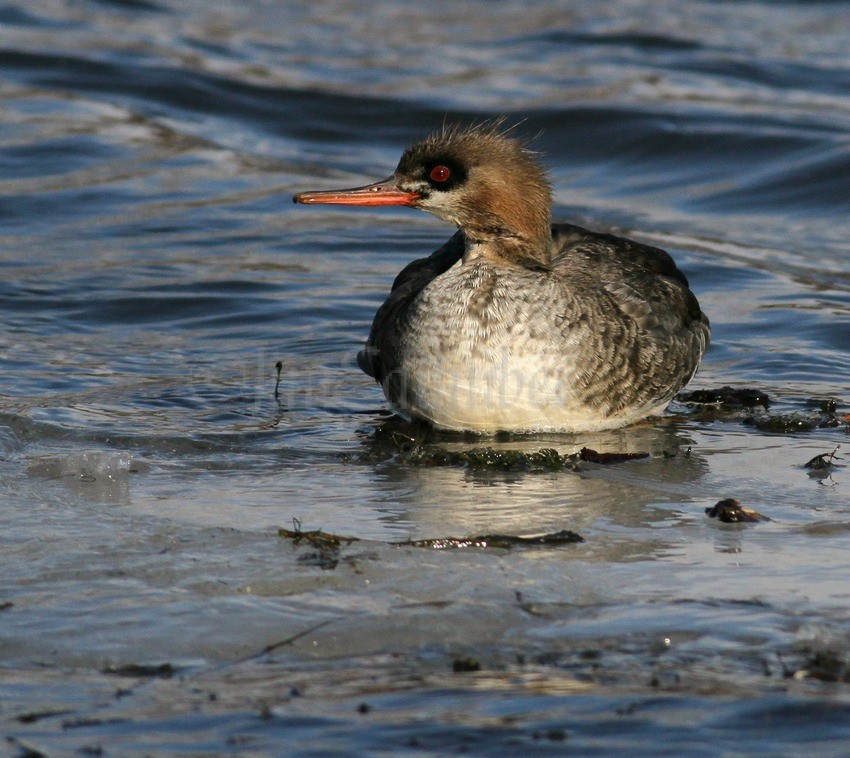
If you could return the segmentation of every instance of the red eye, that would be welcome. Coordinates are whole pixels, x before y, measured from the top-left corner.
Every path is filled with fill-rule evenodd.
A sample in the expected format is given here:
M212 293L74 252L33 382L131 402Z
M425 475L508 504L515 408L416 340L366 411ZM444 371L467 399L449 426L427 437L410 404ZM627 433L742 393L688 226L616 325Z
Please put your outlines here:
M442 183L448 180L451 176L451 172L449 168L443 165L438 165L430 170L429 176L431 180Z

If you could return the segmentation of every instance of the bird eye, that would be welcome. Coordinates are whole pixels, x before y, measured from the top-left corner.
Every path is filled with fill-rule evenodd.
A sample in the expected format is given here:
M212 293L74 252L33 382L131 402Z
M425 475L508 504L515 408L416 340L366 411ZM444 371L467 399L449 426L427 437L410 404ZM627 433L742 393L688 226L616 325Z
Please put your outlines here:
M431 169L429 176L431 180L441 183L447 181L451 176L451 171L446 165L437 165Z

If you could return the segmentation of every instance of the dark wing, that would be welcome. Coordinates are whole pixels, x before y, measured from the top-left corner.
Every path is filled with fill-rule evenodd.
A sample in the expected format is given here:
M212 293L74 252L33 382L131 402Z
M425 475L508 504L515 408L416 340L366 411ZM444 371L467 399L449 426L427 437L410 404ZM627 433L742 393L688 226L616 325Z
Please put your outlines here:
M573 271L592 271L594 277L613 297L623 311L637 320L643 328L652 329L662 325L674 331L678 327L687 327L694 323L703 323L708 330L708 321L691 290L687 279L667 251L615 235L594 232L569 224L554 224L552 229L556 252L553 258L552 269L564 276L570 276Z
M411 262L399 273L393 283L390 295L377 312L364 350L360 351L357 358L359 368L372 377L380 384L395 364L397 345L395 339L399 333L395 327L403 313L413 300L433 279L447 271L462 257L464 250L464 239L460 230L442 246L428 257Z
M597 317L596 322L612 329L618 328L631 337L625 338L619 335L598 335L601 342L620 340L631 345L623 359L628 363L628 375L632 378L630 391L639 397L654 398L672 397L693 375L710 341L710 326L684 276L668 253L658 248L613 235L593 232L568 224L555 224L552 230L556 250L551 264L554 272L568 281L576 293L587 292L590 296L586 302L589 309L606 301L621 313L618 319ZM605 370L613 376L621 368L604 363ZM600 378L596 385L604 389L606 383ZM600 290L608 295L600 298Z

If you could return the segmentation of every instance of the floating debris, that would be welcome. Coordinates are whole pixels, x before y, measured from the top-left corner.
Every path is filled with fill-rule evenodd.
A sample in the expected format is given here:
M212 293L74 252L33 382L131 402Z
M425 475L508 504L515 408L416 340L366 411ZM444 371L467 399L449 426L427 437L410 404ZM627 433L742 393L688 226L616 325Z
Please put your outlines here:
M810 401L824 413L836 413L838 408L838 401L832 398L827 399L814 399Z
M743 419L743 423L750 425L761 431L776 433L810 432L820 428L833 428L843 425L843 421L833 413L820 413L796 412L788 414L766 414L752 415Z
M517 547L551 547L584 542L584 537L570 530L562 530L557 532L527 535L489 534L466 537L446 537L414 540L396 541L387 544L398 547L418 547L436 549L467 548L492 548L509 549ZM280 528L277 533L280 537L292 540L296 545L304 541L325 555L328 561L335 560L334 567L338 561L339 550L344 546L361 540L355 537L345 537L317 530L311 531L301 531L299 522L295 520L295 530Z
M280 537L290 539L296 544L305 541L313 547L322 548L328 548L333 547L338 548L360 540L355 537L345 537L319 530L302 531L300 527L300 521L297 519L293 519L295 528L291 530L284 528L279 528L278 533Z
M751 388L738 389L728 386L717 389L683 392L675 397L678 402L695 408L688 417L701 422L724 421L738 421L765 432L774 433L806 433L819 429L845 426L850 433L850 417L838 414L838 401L834 399L813 398L805 401L806 410L771 414L768 410L773 401L765 391Z
M44 719L67 715L73 713L73 710L69 709L47 709L49 710L27 712L17 715L15 718L18 722L26 724L36 723L36 722Z
M293 519L293 529L279 528L277 536L292 540L295 545L305 542L315 549L315 552L304 555L299 558L300 562L317 566L325 570L335 569L339 562L341 548L359 540L359 538L351 537L343 537L338 535L317 530L303 531L301 527L301 522L297 519Z
M309 635L318 630L333 623L334 619L325 619L284 639L268 645L261 651L260 655L266 655L282 647L294 644L298 640ZM290 689L290 697L297 697L301 695L301 691L298 688L294 687ZM258 656L249 656L246 660L250 660Z
M835 461L843 459L836 455L841 445L837 445L834 450L829 453L824 453L816 456L803 465L803 467L809 469L807 473L810 478L817 480L821 484L825 484L829 481L832 481L832 475L835 469L842 466Z
M742 523L764 521L770 521L770 518L754 510L741 505L736 499L730 498L719 501L715 506L704 509L709 518L715 518L724 523Z
M546 740L554 742L560 742L565 741L568 737L568 733L562 729L550 729L543 732L536 731L532 733L532 738L535 740Z
M178 671L171 663L155 664L136 664L132 663L119 666L108 666L101 670L101 673L111 675L127 677L147 677L170 678Z
M399 453L397 462L425 466L463 466L472 471L511 471L534 472L555 472L567 470L577 470L581 461L602 464L618 463L649 457L649 453L601 453L586 447L574 454L563 455L550 448L529 452L514 449L498 450L491 447L475 448L464 451L451 451L439 448L416 445Z
M605 465L613 464L633 460L644 459L649 457L649 453L600 453L590 448L584 447L579 451L578 455L579 459L583 461Z
M396 460L400 463L434 467L445 466L462 466L474 471L534 471L553 472L576 468L577 456L567 456L559 454L556 450L547 448L531 452L525 452L513 449L499 450L490 447L478 448L462 451L450 451L443 448L420 445L416 444L398 453Z
M126 723L131 720L127 718L116 717L112 718L81 718L65 720L61 723L62 729L67 730L78 728L89 728L97 726Z
M283 364L282 360L279 360L275 363L276 377L274 389L273 396L276 400L280 397L279 389Z
M734 388L730 386L724 386L714 390L698 390L680 393L675 397L679 402L689 405L708 405L728 409L734 409L760 407L767 409L771 401L767 393L763 391L750 388Z
M359 462L372 463L393 459L396 463L429 467L462 467L474 472L554 472L579 470L581 461L606 464L649 458L649 453L600 453L590 448L582 448L578 453L562 454L550 447L531 451L511 448L473 447L463 450L449 450L444 444L451 443L480 441L480 437L472 433L442 432L417 422L405 422L393 417L377 427L368 442L368 449L356 458ZM496 441L500 443L515 439L511 434L496 435ZM346 455L342 458L347 461L352 459Z
M440 538L416 540L390 543L397 546L427 547L434 549L461 548L473 547L480 548L501 548L555 546L584 542L584 538L580 535L569 530L563 530L558 532L535 535L521 536L498 534L492 534L461 538Z
M836 455L841 445L837 445L833 452L820 454L816 456L803 465L806 468L811 469L810 475L816 472L831 471L836 467L835 460L844 460Z
M832 650L823 650L821 651L809 651L800 668L795 670L786 668L784 674L786 678L801 679L814 679L826 682L839 682L850 683L850 663L838 653Z
M456 673L476 672L481 670L481 664L475 659L471 657L464 658L458 658L453 661L452 670Z

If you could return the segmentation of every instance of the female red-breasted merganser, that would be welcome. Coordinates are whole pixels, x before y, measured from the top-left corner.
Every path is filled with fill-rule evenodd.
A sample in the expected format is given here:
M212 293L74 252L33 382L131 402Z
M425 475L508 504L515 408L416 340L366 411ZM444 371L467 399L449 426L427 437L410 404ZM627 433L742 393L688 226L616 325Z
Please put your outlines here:
M405 150L394 174L384 181L350 190L303 192L293 199L304 204L399 205L420 208L457 225L460 231L429 257L412 262L397 276L389 296L377 312L366 347L357 358L361 368L380 383L389 402L402 416L424 419L441 428L485 432L574 432L618 428L659 412L693 376L710 340L710 326L685 278L666 251L629 240L567 224L551 224L552 191L545 174L523 143L500 132L497 125L448 127Z

